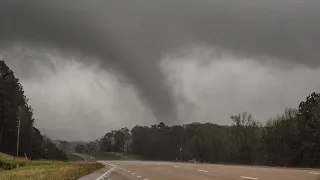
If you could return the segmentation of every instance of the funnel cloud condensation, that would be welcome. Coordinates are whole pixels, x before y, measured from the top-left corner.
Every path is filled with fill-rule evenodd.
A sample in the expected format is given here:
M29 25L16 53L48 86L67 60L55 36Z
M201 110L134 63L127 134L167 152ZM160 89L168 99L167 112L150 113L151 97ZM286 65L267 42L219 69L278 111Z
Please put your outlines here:
M107 70L119 77L123 76L125 80L134 85L133 90L137 92L138 96L151 111L158 121L175 124L178 119L185 122L192 116L181 112L193 112L194 117L201 119L220 118L219 113L212 115L201 111L209 112L212 107L218 108L207 102L211 98L194 95L199 93L204 94L203 89L224 87L200 84L207 81L195 81L199 83L199 87L194 87L191 82L197 78L206 79L205 73L212 72L206 76L218 75L225 78L225 75L220 75L216 66L222 67L238 67L231 64L222 57L217 58L217 54L222 53L215 50L214 59L197 55L188 56L193 50L186 53L178 49L187 44L202 44L197 47L212 47L234 53L232 63L244 62L247 57L255 60L255 64L277 66L294 68L302 65L306 68L318 68L320 64L319 57L320 37L318 33L320 29L320 2L316 0L218 0L214 1L206 0L136 0L132 1L120 0L101 1L97 0L88 1L84 0L71 1L15 0L2 0L0 4L0 54L15 67L23 67L23 73L29 82L45 72L33 71L33 67L47 67L58 73L62 72L51 59L46 61L42 52L36 50L46 48L47 54L58 53L60 59L67 59L60 56L76 56L75 61L85 64L90 69L90 64L100 64L96 71ZM16 46L28 46L21 57L10 54ZM200 69L196 64L200 62L210 64L206 69ZM149 111L140 121L142 122L151 117ZM102 89L107 90L98 79L96 84ZM214 62L223 60L227 63L222 65ZM236 108L230 110L229 115L240 109ZM191 67L200 72L187 71ZM189 78L181 81L181 74ZM36 61L37 66L31 66L31 61ZM294 102L298 101L304 94L297 97ZM139 112L143 113L148 111L142 108ZM242 63L235 71L243 67ZM246 99L239 99L240 104ZM57 64L65 64L59 60ZM209 70L213 62L215 66ZM258 72L250 68L250 72ZM260 113L263 118L267 114ZM267 79L263 77L258 79Z

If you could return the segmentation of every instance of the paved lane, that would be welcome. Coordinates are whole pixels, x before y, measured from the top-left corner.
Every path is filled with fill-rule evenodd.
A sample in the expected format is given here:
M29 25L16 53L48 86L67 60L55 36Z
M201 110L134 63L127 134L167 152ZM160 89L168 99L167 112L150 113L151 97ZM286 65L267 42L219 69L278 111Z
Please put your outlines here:
M213 165L200 164L180 163L156 162L134 161L103 161L109 169L114 169L98 180L320 180L320 170L303 170L283 168L269 168L246 166Z

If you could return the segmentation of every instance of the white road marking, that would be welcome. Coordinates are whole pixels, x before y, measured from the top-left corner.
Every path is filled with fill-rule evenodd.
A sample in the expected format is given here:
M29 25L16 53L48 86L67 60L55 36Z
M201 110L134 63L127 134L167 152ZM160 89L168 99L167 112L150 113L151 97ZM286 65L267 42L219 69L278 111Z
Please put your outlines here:
M134 175L136 173L131 173Z
M145 179L143 180L147 180L149 179Z
M139 178L141 178L141 176L136 176Z
M240 178L248 179L255 180L259 180L259 178L249 177L244 176L240 176Z
M201 172L205 172L205 173L209 171L201 170L197 170Z
M178 166L174 166L172 167L178 168Z
M320 172L308 172L312 174L319 175L320 173Z
M106 172L96 179L97 180L105 179L104 178L105 176L111 172L117 167L113 165L110 165L111 166L113 167ZM104 162L101 163L105 164L109 165L109 164L108 164Z

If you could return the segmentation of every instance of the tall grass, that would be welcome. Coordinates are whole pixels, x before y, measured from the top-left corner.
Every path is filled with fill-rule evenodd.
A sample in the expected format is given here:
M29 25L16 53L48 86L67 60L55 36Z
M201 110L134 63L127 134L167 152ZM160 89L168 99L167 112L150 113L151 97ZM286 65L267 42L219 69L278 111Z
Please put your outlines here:
M19 164L16 168L9 170L5 170L4 168L0 168L0 180L75 180L82 176L90 173L103 167L103 165L96 163L64 162L56 161L32 161L26 160L22 158L19 158L14 161L13 157L4 154L0 154L0 161L9 164Z

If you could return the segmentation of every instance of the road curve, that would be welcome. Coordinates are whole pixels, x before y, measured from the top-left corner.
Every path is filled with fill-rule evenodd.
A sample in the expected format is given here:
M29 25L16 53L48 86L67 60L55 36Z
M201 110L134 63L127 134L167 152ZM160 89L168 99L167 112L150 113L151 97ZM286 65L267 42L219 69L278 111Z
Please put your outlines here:
M97 177L89 179L82 179L85 180L305 180L320 180L320 170L303 170L284 168L270 168L247 166L216 165L202 164L179 163L159 162L136 161L99 161L104 164L105 164L107 168L104 173Z

